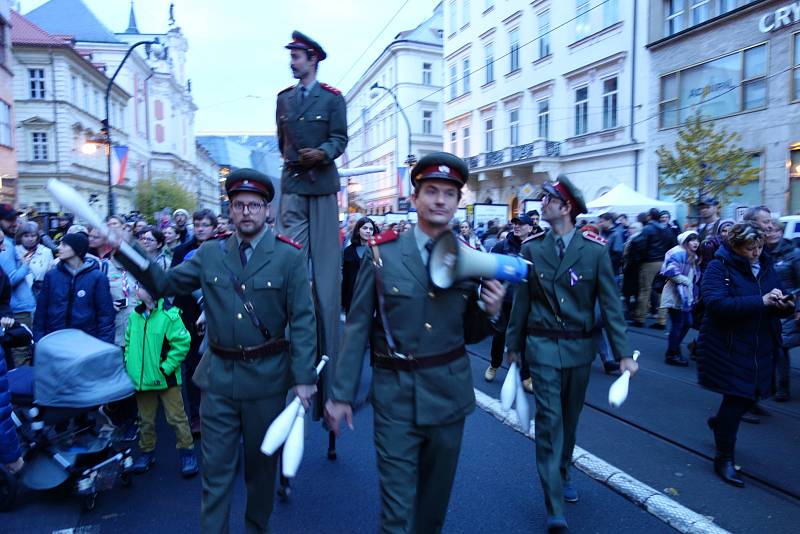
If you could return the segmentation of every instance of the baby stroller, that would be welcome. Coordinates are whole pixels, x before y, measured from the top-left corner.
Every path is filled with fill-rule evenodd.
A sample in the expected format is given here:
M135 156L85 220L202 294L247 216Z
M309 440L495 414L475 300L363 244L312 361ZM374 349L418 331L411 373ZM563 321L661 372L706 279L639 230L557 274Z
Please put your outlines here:
M133 460L130 448L119 448L113 429L99 428L93 416L101 405L128 397L134 393L133 386L125 370L120 348L101 341L77 329L67 329L54 332L42 338L35 346L33 367L21 367L8 372L8 377L14 411L13 416L26 464L16 477L4 472L0 473L0 509L11 507L19 484L31 490L47 490L62 486L80 496L84 510L93 510L98 493L112 488L118 477L123 485L131 484Z

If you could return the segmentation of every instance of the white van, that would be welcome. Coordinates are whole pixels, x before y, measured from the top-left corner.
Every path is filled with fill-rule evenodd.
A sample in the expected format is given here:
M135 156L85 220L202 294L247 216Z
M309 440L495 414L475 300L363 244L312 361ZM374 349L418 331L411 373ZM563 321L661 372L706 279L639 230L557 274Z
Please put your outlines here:
M784 238L791 240L795 242L800 242L800 215L788 215L786 216L779 217L779 221L785 223Z

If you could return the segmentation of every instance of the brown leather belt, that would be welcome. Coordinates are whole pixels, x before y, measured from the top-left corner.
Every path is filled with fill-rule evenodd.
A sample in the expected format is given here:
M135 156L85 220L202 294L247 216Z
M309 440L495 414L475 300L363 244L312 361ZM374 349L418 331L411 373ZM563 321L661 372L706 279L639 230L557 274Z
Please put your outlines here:
M254 346L238 348L224 348L210 343L210 347L215 354L224 359L242 361L247 361L266 357L278 354L289 348L290 344L286 339L279 338Z
M401 371L412 371L442 366L450 363L465 355L466 353L464 344L442 353L428 356L418 357L413 357L409 356L405 358L393 357L381 354L376 354L374 361L374 366L378 368Z
M593 333L590 332L571 330L546 329L530 327L527 330L528 335L539 337L543 337L551 339L564 339L568 340L575 339L589 339L593 337Z

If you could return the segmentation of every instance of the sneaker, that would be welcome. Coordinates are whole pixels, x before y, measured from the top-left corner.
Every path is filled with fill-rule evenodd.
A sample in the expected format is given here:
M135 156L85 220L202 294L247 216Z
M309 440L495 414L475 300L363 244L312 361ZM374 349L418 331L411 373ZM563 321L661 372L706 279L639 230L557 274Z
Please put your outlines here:
M522 384L525 391L532 394L533 392L532 378L528 378L522 381Z
M185 478L191 478L199 472L199 467L197 459L192 449L184 449L179 452L180 458L180 473Z
M139 456L135 461L133 465L132 469L134 473L141 474L147 472L155 463L155 458L154 454L151 450L150 452L142 452Z
M669 365L685 367L688 367L689 363L686 359L679 355L673 355L669 355L665 356L665 363Z
M486 370L484 374L484 377L487 382L490 382L494 380L496 376L497 370L497 368L493 367L490 365Z
M569 479L563 482L563 497L565 502L572 503L577 503L579 499L578 493L572 481Z

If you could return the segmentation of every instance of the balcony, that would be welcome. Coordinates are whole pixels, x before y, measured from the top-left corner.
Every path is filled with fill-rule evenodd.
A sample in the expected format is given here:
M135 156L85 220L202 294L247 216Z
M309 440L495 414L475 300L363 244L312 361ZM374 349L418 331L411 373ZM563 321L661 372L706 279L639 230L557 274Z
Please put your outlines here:
M470 171L477 171L522 163L527 163L540 158L552 158L560 156L561 152L561 143L542 139L538 139L532 142L522 145L507 147L503 149L484 153L478 155L465 158L467 164Z

